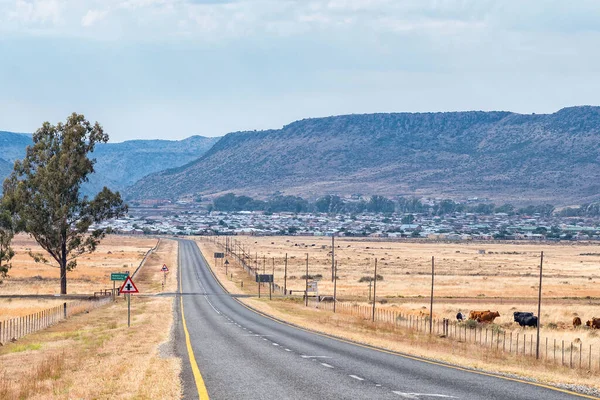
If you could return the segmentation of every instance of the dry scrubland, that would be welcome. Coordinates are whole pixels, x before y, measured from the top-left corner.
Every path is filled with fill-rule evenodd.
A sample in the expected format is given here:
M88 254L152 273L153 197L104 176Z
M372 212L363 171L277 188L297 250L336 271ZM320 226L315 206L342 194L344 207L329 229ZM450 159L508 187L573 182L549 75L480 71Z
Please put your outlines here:
M501 315L496 321L503 330L536 335L533 328L520 328L512 319L513 310L537 312L538 267L540 251L544 251L544 293L542 340L546 337L567 342L581 340L585 345L600 349L600 333L583 328L573 329L571 323L574 316L579 316L584 320L600 315L600 245L461 243L433 243L370 241L336 238L336 258L338 262L338 295L340 300L367 305L368 284L357 282L362 276L373 276L374 258L378 258L378 274L384 277L377 284L377 307L415 315L428 314L431 277L431 255L436 259L434 318L455 318L456 312L477 309L498 310ZM524 376L531 376L548 383L581 384L600 388L598 375L556 366L538 364L533 358L482 350L479 346L465 343L449 345L446 340L405 330L395 330L384 325L376 326L361 318L304 307L300 299L279 299L269 302L267 297L260 300L255 298L242 300L257 309L299 325L351 339L420 356L430 357L462 365ZM309 275L323 274L319 284L320 294L332 294L330 238L296 237L235 237L254 258L258 254L260 272L264 266L262 256L266 257L266 272L271 273L275 256L275 281L283 286L283 257L288 254L288 289L303 291L307 252L309 256ZM223 249L201 238L198 243L223 284L232 292L256 293L257 286L232 258L227 279L220 264L215 267L212 253ZM486 250L486 254L480 254L478 250Z
M94 253L82 255L77 261L77 266L74 270L67 273L68 281L67 289L69 294L87 294L107 288L113 288L110 279L110 273L128 270L132 273L143 258L146 252L156 244L156 239L141 237L129 237L113 235L108 235L102 242ZM49 256L33 239L26 235L17 235L12 243L16 254L12 261L13 268L9 271L9 275L0 286L0 295L17 294L60 294L59 269L55 262L50 265L35 262L27 253L41 253L50 261Z
M117 302L85 314L78 315L47 329L27 336L17 342L0 347L0 399L70 399L74 398L97 399L156 399L179 398L182 392L179 378L180 362L172 353L171 332L173 299L147 297L132 295L132 327L127 327L127 308L125 298L119 298ZM123 264L137 266L146 251L157 243L155 239L111 237L69 276L71 286L87 292L100 287L109 287L109 272L123 270ZM169 265L170 271L165 289L173 292L177 290L177 245L175 241L162 240L160 246L147 260L135 279L138 289L145 294L161 291L163 275L159 270L163 263ZM59 286L55 268L27 263L27 271L11 270L11 276L18 278L23 290L54 293ZM36 282L27 279L37 275L52 279L54 287L46 282L40 287L28 287ZM21 303L22 307L37 307L30 299ZM50 305L44 300L38 307L45 308ZM29 242L21 247L32 247Z

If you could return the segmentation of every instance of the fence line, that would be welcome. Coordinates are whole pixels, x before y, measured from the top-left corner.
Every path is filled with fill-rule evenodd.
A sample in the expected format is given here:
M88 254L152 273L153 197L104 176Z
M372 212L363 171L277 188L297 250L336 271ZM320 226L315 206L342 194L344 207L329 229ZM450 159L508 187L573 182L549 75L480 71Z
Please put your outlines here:
M469 343L478 345L496 352L502 352L524 357L536 358L536 335L531 332L514 332L505 330L498 326L489 325L478 323L474 320L461 322L433 318L433 334L461 343ZM540 337L540 359L545 362L572 368L584 369L591 372L600 370L600 350L596 350L593 345L584 346L582 341L568 343L563 340L558 344L556 339L550 341L548 337ZM375 322L387 324L395 328L409 329L418 332L429 333L429 317L404 313L393 310L378 309L375 314ZM336 312L370 320L372 316L372 307L337 301ZM316 299L309 300L309 306L323 310L333 312L333 302L320 302Z
M535 359L537 346L536 337L533 333L508 331L496 325L489 325L470 320L460 322L455 320L444 319L433 319L433 334L459 343L474 344L495 352L513 354L522 357L531 357ZM563 339L559 345L556 339L550 344L547 337L540 337L540 361L570 368L584 369L593 372L600 372L600 349L596 350L591 344L584 349L583 341L566 343ZM418 332L429 333L429 315L415 315L392 310L385 310L380 308L375 310L375 322L389 325L394 329L407 329ZM336 301L336 312L354 316L370 321L373 316L371 307L348 302ZM235 251L228 253L237 259L242 268L251 276L255 276L255 269L246 263L246 259L253 260L249 254L244 253L241 258ZM333 312L333 301L322 301L314 296L309 301L309 306L324 310ZM273 283L273 289L287 295L280 285ZM216 246L226 247L215 241Z
M144 264L148 256L159 247L161 239L159 237L156 244L153 248L152 248L148 250L141 261L136 269L131 276L133 279L140 269Z
M108 296L97 300L82 300L71 302L66 302L60 305L44 310L39 311L31 314L2 321L0 321L0 344L4 344L11 341L15 341L31 333L42 330L74 315L89 311L104 305L112 301L112 297Z

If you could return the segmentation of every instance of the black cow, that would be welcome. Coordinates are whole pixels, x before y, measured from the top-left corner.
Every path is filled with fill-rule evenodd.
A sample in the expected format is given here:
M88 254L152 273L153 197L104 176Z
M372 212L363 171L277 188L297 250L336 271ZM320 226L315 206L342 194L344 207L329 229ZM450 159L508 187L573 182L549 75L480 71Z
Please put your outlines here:
M538 317L533 315L533 313L520 313L520 315L516 313L514 313L514 318L515 322L519 323L520 326L526 326L537 327L538 321Z
M532 317L534 313L530 312L513 312L514 322L516 322L523 326L519 321L527 317Z
M463 321L464 317L462 313L460 312L458 312L456 316L456 319L459 321Z

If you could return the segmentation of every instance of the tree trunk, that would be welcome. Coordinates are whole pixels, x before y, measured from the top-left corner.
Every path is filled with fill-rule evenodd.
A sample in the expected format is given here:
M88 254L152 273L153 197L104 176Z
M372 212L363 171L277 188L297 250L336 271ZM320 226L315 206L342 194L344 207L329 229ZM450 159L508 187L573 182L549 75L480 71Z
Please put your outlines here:
M66 261L65 259L62 263L61 261L60 270L60 277L61 295L63 295L67 294L67 279L66 274L67 270L66 265Z
M60 274L61 295L66 295L67 293L67 258L66 243L64 240L61 246L61 250Z

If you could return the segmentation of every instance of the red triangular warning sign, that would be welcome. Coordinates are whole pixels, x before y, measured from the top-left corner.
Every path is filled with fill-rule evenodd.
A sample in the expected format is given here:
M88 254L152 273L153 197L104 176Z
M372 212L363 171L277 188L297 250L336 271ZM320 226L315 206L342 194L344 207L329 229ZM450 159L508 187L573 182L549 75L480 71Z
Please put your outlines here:
M169 270L167 266L166 265L165 263L161 269L161 271L166 272L170 271Z
M126 294L139 293L139 292L132 280L131 277L127 277L120 289L119 292L121 294Z

